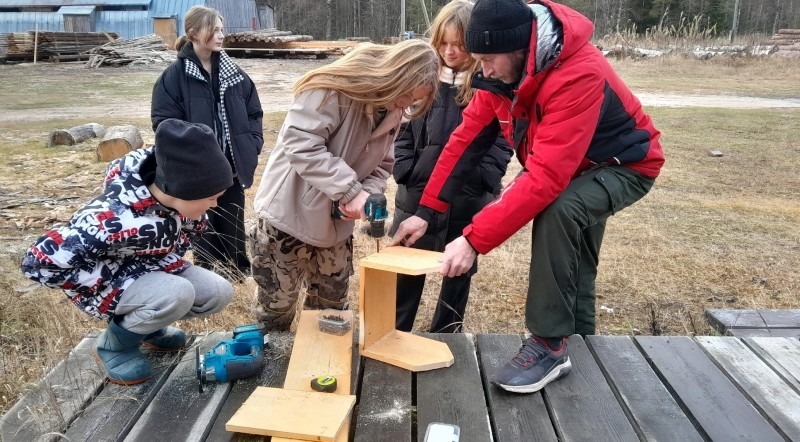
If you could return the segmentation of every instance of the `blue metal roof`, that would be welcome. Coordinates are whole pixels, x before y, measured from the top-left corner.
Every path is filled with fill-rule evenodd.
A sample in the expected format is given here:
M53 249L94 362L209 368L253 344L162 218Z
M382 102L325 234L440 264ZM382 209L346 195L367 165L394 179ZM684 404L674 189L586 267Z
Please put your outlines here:
M0 7L32 7L53 6L51 7L64 6L106 5L121 6L146 6L150 4L151 0L0 0Z
M62 6L57 12L61 14L74 15L90 15L95 11L96 7L94 6Z
M150 7L150 18L162 18L174 16L176 17L177 36L181 36L185 34L184 29L184 22L183 18L188 10L193 6L206 4L205 0L152 0Z

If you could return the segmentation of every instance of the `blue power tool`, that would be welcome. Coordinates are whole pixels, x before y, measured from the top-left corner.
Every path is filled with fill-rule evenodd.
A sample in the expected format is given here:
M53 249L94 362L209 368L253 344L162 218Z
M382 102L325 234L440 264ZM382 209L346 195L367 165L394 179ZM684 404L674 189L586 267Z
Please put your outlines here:
M212 382L225 382L252 377L260 372L265 364L263 351L268 342L265 326L259 323L235 327L232 339L222 340L204 355L200 355L199 347L196 347L196 356L197 376L199 384L199 392L203 393L203 385Z

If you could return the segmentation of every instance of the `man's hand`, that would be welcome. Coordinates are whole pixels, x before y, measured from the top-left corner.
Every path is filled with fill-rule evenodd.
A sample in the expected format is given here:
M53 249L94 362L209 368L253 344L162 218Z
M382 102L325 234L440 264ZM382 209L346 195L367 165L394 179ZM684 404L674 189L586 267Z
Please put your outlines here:
M466 273L472 267L477 256L477 253L463 236L461 236L446 245L440 271L440 275L452 278Z
M389 245L392 246L400 245L409 246L413 245L417 240L425 234L428 226L428 222L417 216L412 216L401 223L398 228Z

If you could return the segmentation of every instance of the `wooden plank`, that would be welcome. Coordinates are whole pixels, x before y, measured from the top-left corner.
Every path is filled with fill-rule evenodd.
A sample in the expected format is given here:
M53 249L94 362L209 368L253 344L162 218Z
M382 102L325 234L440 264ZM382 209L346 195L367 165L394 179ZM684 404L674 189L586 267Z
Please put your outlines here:
M403 368L413 372L419 372L448 367L454 363L454 357L446 343L441 342L406 332L395 330L386 335L377 342L361 351L362 356L371 358Z
M730 337L695 337L695 340L705 349L740 387L757 406L777 427L783 435L791 440L800 440L800 394L788 387L785 382L762 360L754 353L749 350L739 339Z
M769 365L776 371L787 384L793 387L795 391L800 392L800 340L789 338L747 338L743 341Z
M179 434L182 441L203 441L210 430L216 416L231 388L231 382L207 384L204 388L204 393L199 393L194 348L190 348L131 430L124 441L138 441L151 442L155 440L173 440ZM198 346L202 355L224 338L230 338L231 333L216 333L197 337L193 347Z
M353 327L345 335L336 335L320 332L317 320L320 311L310 310L303 310L301 314L298 325L284 385L284 389L303 391L311 391L310 383L313 378L325 375L332 375L336 377L338 386L335 395L348 395L351 390L351 370L353 347ZM336 440L342 442L349 440L349 432L350 422L348 418L343 429ZM288 439L273 437L272 442L288 442ZM348 316L353 324L351 311L343 311L342 315Z
M690 441L702 441L703 437L698 432L650 366L631 338L627 336L587 336L587 343L618 397L627 408L627 412L633 419L637 431L644 440L673 441L679 442Z
M354 436L354 442L373 442L382 440L396 442L411 442L412 424L412 374L407 370L375 360L365 359Z
M414 275L420 275L438 271L441 267L441 260L444 253L406 247L395 246L385 248L379 252L366 257L359 262L359 266L374 269L395 273Z
M17 440L22 441L37 440L44 435L51 433L60 433L65 430L101 386L106 375L94 358L95 339L100 332L93 332L79 342L71 352L36 385L34 389L26 393L2 418L0 429L2 440L11 441Z
M774 328L770 329L764 328L734 328L727 331L729 335L742 338L747 337L800 337L800 328Z
M145 352L151 364L153 371L153 377L145 382L131 386L125 386L111 383L107 383L101 392L70 426L65 435L67 440L74 441L115 441L125 437L157 393L179 361L183 358L185 352ZM194 337L190 337L187 343L188 349Z
M718 309L706 309L706 315L712 325L722 332L732 329L739 328L785 328L800 329L800 309L792 310L740 310Z
M360 292L359 299L359 348L363 356L364 349L371 346L385 336L395 330L396 312L396 273L365 267L362 260L359 270L360 276L359 288Z
M234 431L305 440L334 442L343 426L355 403L355 396L334 394L312 391L303 391L264 387L257 387L253 393L227 423L226 428L230 431Z
M521 344L520 335L481 334L477 336L477 351L485 393L490 412L490 417L494 439L499 442L557 441L557 438L541 393L527 394L517 394L508 392L490 384L489 380L495 371L507 363L519 351Z
M483 442L492 440L490 425L474 348L471 335L459 333L453 334L445 333L441 334L425 334L431 338L446 343L456 356L456 361L451 367L417 374L416 386L417 398L417 440L422 442L429 422L439 422L457 425L461 429L459 442Z
M632 441L639 440L624 411L615 398L610 386L580 335L572 335L567 343L572 367L571 373L562 379L547 385L544 390L543 397L551 412L556 431L562 441L585 441L589 440L608 441Z
M730 441L779 441L784 439L767 422L737 388L709 358L697 344L687 337L640 337L635 338L645 354L651 361L656 371L678 397L688 411L711 440Z
M253 441L264 441L268 440L263 436L244 433L232 432L225 429L225 424L235 413L258 386L281 387L284 383L291 353L294 334L286 332L274 332L268 334L269 344L265 351L265 368L258 376L247 379L236 381L232 388L215 421L211 431L207 438L208 441L234 441L238 442Z

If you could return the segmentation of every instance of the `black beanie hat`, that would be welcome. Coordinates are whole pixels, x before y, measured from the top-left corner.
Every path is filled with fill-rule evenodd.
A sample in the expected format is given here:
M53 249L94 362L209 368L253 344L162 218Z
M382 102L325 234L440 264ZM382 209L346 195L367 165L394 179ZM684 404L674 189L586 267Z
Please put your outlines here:
M530 42L533 16L531 9L521 0L477 0L473 8L465 33L466 50L471 53L488 54L505 53L527 48Z
M156 171L154 184L167 195L184 200L192 201L210 197L227 189L233 185L233 177L230 164L220 148L214 133L207 125L190 123L176 119L167 119L160 123L155 133L155 147Z

